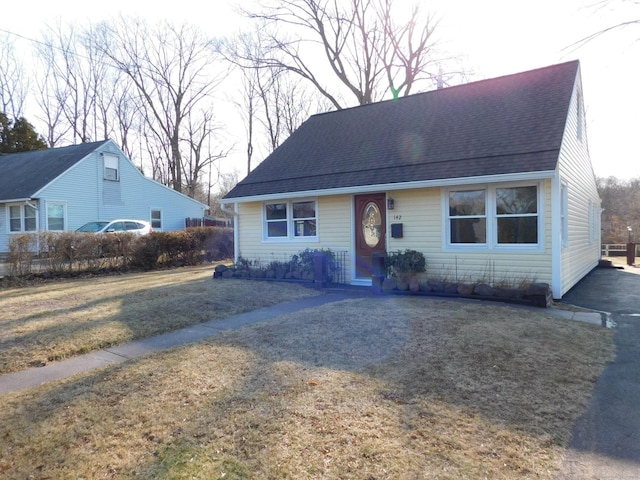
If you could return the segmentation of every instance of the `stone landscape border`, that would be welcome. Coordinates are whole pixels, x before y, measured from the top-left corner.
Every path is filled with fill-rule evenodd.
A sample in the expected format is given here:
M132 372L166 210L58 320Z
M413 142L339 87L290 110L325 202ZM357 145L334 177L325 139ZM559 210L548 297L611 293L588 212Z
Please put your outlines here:
M421 282L415 279L410 282L401 282L394 278L373 276L371 290L377 294L422 295L465 298L523 304L546 308L551 306L553 301L550 284L536 282L528 285L526 289L493 287L485 283L472 284L460 283L452 283L433 280ZM244 268L230 267L226 265L216 265L214 269L213 279L221 279L230 278L269 281L288 281L307 284L320 288L330 287L341 288L340 284L332 284L327 280L326 271L320 266L311 270L282 274L274 270L258 268Z

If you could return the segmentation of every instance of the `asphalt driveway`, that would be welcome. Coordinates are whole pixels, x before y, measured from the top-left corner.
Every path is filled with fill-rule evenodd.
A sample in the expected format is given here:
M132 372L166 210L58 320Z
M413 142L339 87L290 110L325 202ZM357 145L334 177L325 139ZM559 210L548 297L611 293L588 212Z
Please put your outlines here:
M593 271L586 277L563 298L563 302L603 311L610 313L615 326L616 360L606 367L596 386L588 411L580 418L576 425L561 479L580 479L619 480L640 478L640 276L634 267L625 267L625 270L600 268Z

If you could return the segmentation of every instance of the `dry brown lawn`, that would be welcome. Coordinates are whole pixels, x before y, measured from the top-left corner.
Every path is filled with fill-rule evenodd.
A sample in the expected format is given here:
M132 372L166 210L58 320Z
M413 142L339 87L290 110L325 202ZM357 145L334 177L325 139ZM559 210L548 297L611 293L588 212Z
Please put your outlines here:
M551 317L542 310L529 310L484 303L447 301L421 297L373 297L342 301L218 335L207 340L0 398L0 477L10 479L38 478L269 479L552 479L557 474L572 426L588 402L595 381L614 353L610 330Z
M252 282L251 293L247 295L246 282L235 280L212 282L213 269L210 265L178 269L50 282L23 288L0 289L0 374L20 370L141 338L212 320L294 299L317 294L314 290L297 285Z

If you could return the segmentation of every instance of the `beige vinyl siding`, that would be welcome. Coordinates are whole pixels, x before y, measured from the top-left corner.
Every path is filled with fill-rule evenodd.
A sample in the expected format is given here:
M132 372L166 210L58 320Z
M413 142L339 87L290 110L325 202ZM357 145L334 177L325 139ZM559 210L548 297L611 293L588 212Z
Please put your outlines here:
M352 233L351 222L351 197L347 195L334 196L317 198L317 239L306 241L297 239L293 240L274 241L264 240L263 231L263 202L257 202L243 203L239 204L239 249L238 253L242 258L263 263L268 263L272 261L283 261L305 249L330 249L335 252L345 252L350 250ZM350 272L351 267L350 263L351 259L347 254L346 263L346 272Z
M560 181L567 185L568 200L567 204L568 238L567 247L562 249L561 258L561 270L562 286L561 291L563 295L585 275L596 266L600 257L600 214L601 204L589 155L588 148L586 126L582 125L582 139L578 139L578 92L583 88L578 77L571 103L559 161L559 167Z
M444 250L444 212L442 204L442 193L440 188L420 189L389 192L388 196L394 198L395 208L388 211L389 223L403 223L403 239L394 239L389 236L388 247L389 251L412 249L422 252L427 259L427 271L422 277L428 279L475 283L481 281L496 285L500 284L516 286L523 282L551 282L551 243L550 212L551 206L550 181L546 179L543 185L544 199L543 203L544 237L544 248L542 252L495 252L491 251L473 252L453 252Z

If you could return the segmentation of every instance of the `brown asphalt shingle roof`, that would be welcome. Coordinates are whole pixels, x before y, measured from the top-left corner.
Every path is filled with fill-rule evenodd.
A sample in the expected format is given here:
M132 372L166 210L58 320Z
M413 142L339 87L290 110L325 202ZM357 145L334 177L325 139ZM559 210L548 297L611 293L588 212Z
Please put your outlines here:
M578 60L516 74L418 94L401 98L312 116L225 197L229 199L281 193L417 181L554 170L558 159L572 93L579 66Z

